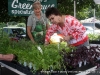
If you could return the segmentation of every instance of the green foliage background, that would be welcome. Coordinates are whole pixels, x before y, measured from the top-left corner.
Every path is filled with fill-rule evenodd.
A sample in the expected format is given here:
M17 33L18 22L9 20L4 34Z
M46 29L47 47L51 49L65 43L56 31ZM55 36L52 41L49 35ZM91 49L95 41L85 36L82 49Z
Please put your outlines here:
M78 19L83 19L84 18L91 17L89 15L91 14L92 10L90 13L86 14L86 12L90 12L88 10L88 8L94 8L94 6L97 10L98 12L99 10L99 6L95 4L93 0L75 0L76 2L76 12L77 14L76 15ZM9 22L13 21L18 22L22 22L26 23L27 17L23 16L9 16L8 13L8 1L10 0L1 0L0 5L0 22ZM74 15L74 0L57 0L57 8L62 12L60 13L67 14ZM99 13L96 15L100 15ZM94 14L91 15L92 17L93 15Z

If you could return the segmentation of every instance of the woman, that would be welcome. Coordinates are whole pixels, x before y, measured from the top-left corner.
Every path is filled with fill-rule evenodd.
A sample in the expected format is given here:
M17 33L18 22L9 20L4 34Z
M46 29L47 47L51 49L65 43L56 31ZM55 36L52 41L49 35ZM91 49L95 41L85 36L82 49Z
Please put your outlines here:
M37 2L34 2L32 6L33 6L33 12L34 10L33 14L28 17L27 28L27 32L30 39L34 44L35 42L38 43L43 44L45 39L45 35L46 29L47 29L49 24L48 23L47 19L43 13L42 14L41 7L41 3L39 1L35 1Z
M77 47L84 46L85 46L89 45L88 36L87 36L85 27L80 23L77 19L70 15L62 15L56 8L52 7L51 7L47 9L45 13L47 18L51 21L52 25L50 27L47 31L45 39L45 43L46 45L49 44L50 38L53 33L58 32L62 35L63 35L64 42L65 40L69 45Z
M0 60L11 61L15 58L15 55L11 54L0 54Z

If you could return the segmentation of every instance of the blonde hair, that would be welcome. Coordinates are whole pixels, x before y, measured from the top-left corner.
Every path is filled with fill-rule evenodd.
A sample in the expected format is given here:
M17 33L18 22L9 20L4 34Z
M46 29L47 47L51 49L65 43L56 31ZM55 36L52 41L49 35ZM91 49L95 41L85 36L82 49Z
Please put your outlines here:
M32 6L34 10L36 8L41 8L41 3L39 1L35 1Z

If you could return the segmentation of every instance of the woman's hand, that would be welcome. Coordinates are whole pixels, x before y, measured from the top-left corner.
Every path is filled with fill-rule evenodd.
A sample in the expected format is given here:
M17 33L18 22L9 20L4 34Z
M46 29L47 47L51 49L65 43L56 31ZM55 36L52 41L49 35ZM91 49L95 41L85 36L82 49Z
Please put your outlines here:
M7 55L2 55L2 60L11 61L15 58L15 55L13 54L5 54Z
M45 42L44 46L45 45L48 45L49 43L50 42Z
M70 36L65 36L63 37L64 41L68 41L72 39L72 37Z

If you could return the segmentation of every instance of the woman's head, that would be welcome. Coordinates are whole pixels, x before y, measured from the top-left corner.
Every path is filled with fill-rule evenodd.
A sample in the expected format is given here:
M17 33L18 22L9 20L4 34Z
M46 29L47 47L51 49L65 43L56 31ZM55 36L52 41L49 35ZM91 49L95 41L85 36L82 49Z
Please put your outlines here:
M47 18L51 21L51 23L55 24L59 24L60 23L62 18L60 17L62 16L61 13L57 10L58 9L54 7L51 7L47 8L45 13Z
M61 13L57 10L58 9L54 7L51 7L47 8L45 13L47 18L52 15L61 16Z
M39 1L35 1L37 2L34 2L32 6L35 14L40 14L41 10L41 3Z

